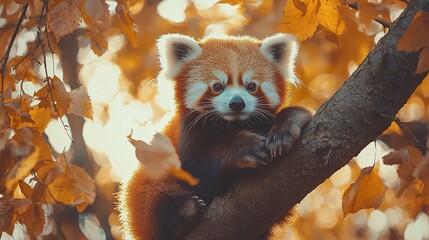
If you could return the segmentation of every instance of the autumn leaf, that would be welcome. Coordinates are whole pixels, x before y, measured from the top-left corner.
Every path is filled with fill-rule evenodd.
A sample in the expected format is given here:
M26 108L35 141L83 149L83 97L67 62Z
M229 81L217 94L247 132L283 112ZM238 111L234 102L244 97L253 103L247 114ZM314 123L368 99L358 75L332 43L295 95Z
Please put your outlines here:
M87 92L84 87L80 87L70 92L70 95L72 99L72 102L68 112L71 113L88 118L92 120L93 118L93 112L92 107L91 100Z
M350 213L355 213L362 209L371 208L377 208L381 203L384 197L385 193L385 188L382 181L375 170L371 167L365 167L361 172L356 182L351 184L345 191L343 195L342 204L342 208L344 216Z
M284 6L283 11L283 15L281 24L280 29L281 32L291 33L296 35L298 40L302 41L312 36L316 30L318 25L318 16L319 4L318 0L304 0L302 1L306 6L307 11L303 14L301 10L296 7L292 0L288 0Z
M419 62L415 73L417 74L425 72L429 70L429 17L429 13L423 12L417 12L410 26L402 37L398 42L397 49L401 51L412 52L416 52L421 51L420 56Z
M14 230L15 223L17 222L18 218L20 218L19 214L15 209L10 203L11 199L9 196L1 196L0 199L0 230L5 232L11 236Z
M25 199L22 199L14 198L10 200L10 202L11 206L15 208L19 213L24 213L31 204L32 206L32 201L29 199L23 198Z
M409 151L406 149L402 149L400 150L391 152L385 156L383 156L383 163L387 165L391 165L407 163L408 162L410 158Z
M27 231L30 236L36 236L42 233L45 222L45 216L44 211L41 205L42 204L31 204L26 210L23 214L21 214L23 220L23 224L25 224Z
M345 23L343 19L338 10L338 7L340 4L339 0L320 0L320 8L319 12L318 17L319 24L321 28L325 35L330 36L330 35L337 36L341 36L344 31L346 27ZM331 38L327 37L327 39L334 42L339 45L338 40Z
M58 0L49 2L48 29L53 32L58 42L63 36L72 32L80 25L82 18L81 14L76 4L73 0Z
M102 56L108 49L108 44L107 40L103 34L98 32L91 31L87 31L87 33L86 33L90 39L90 44L91 48L96 55L98 56Z
M30 154L22 159L16 163L12 169L8 174L5 180L5 186L7 190L14 190L17 185L18 181L23 179L28 176L33 168L37 163L39 160L39 148L36 147Z
M63 155L57 162L57 168L61 174L48 185L48 189L54 199L54 200L78 207L77 209L81 212L86 208L86 206L93 203L95 198L95 185L92 179L86 172L83 168L77 166L66 162L66 161Z
M289 0L285 5L283 11L284 14L282 18L282 22L280 27L280 31L290 33L297 35L298 40L302 41L312 36L319 25L328 40L338 43L337 37L341 35L344 31L346 26L344 21L338 9L340 5L339 0L304 0L298 4L293 0ZM303 4L307 7L303 8L302 4ZM303 11L304 8L307 11Z
M40 99L47 99L49 104L47 105L51 108L53 108L52 104L48 101L52 101L50 91L52 91L52 96L55 103L56 108L55 113L60 117L64 116L64 115L68 110L72 101L72 98L69 93L66 89L63 82L56 76L50 79L50 84L47 84L36 92L34 96ZM44 104L39 104L39 107L46 105Z
M51 119L51 111L47 108L39 108L38 106L34 106L29 112L30 115L33 122L34 123L27 123L29 122L24 123L24 126L27 126L33 128L37 130L41 133L43 133L48 125Z
M188 172L181 169L179 169L173 166L170 170L173 175L177 178L187 183L191 186L196 186L198 183L199 182L198 179L196 179L189 173Z
M138 31L136 26L134 22L135 22L129 11L128 7L125 1L118 1L118 3L115 9L116 12L122 24L121 26L128 40L134 48L135 47L137 46L137 35Z
M100 30L101 31L105 30L107 28L110 21L110 16L108 8L109 5L104 1L106 0L82 0L79 6L79 9L86 24L89 25L89 28L96 28Z

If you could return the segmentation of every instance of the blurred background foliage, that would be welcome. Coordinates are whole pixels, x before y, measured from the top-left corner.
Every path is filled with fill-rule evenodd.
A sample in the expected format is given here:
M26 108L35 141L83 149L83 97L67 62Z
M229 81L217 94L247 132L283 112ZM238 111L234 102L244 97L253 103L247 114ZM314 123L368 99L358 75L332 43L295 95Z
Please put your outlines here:
M158 95L155 79L159 70L156 48L156 41L160 35L168 33L181 33L198 38L212 34L249 35L262 38L280 31L288 31L281 26L288 16L282 12L287 1L281 0L227 1L207 0L151 0L107 1L109 20L108 25L96 29L86 21L76 25L77 29L68 35L65 29L50 29L43 38L53 52L36 48L39 30L36 26L45 2L40 0L2 0L0 7L0 56L4 56L25 3L30 5L21 28L11 48L9 59L34 53L25 69L27 74L34 75L35 81L16 81L18 88L10 91L12 95L25 93L32 95L47 84L43 80L45 67L38 63L46 54L46 69L49 77L57 76L68 92L81 86L85 87L92 103L93 115L91 119L68 114L61 117L62 121L51 119L43 135L48 141L56 162L63 157L69 162L81 167L94 179L96 196L92 204L81 212L70 206L57 202L42 205L46 223L38 238L55 239L122 239L115 197L120 182L128 179L138 163L134 154L135 150L126 137L133 131L133 138L150 141L153 135L163 127L168 120L174 107L173 99ZM381 160L383 156L392 151L419 144L424 146L427 140L429 113L429 82L426 78L398 114L402 127L394 123L380 138L367 146L357 157L308 195L298 206L296 223L286 230L290 239L429 239L429 197L422 195L421 182L411 181L402 195L397 193L401 180L398 176L397 166L386 165ZM333 41L329 41L322 31L316 31L314 35L302 42L296 65L296 72L303 83L294 90L292 98L294 104L316 109L331 96L353 72L388 29L384 26L397 18L406 5L405 1L385 0L361 0L357 2L340 2L338 9L346 25L344 32ZM386 188L386 194L380 207L376 210L362 210L344 218L341 203L342 195L346 187L357 179L361 169L375 164ZM13 239L27 239L29 228L17 223L13 232ZM48 12L63 2L81 4L79 0L58 1L49 2ZM26 188L21 186L13 192L15 197ZM3 130L2 145L11 135L5 135ZM31 177L23 181L33 187ZM3 233L1 239L9 239L10 235ZM68 134L72 136L73 144ZM5 156L3 149L1 157Z

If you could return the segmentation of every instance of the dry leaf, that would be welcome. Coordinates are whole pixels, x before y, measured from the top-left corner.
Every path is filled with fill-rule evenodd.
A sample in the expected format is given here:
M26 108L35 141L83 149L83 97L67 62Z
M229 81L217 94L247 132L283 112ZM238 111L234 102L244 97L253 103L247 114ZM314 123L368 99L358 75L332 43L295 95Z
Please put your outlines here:
M84 87L80 87L70 92L70 95L72 99L72 102L68 112L71 113L88 118L92 120L93 118L93 112L92 107L91 100L87 92Z
M157 177L162 176L170 172L172 168L180 169L181 163L174 147L170 140L165 136L159 133L154 136L151 146L143 141L133 139L130 134L128 137L128 139L133 145L136 149L136 154L137 158L145 167L146 172L153 177Z
M11 206L15 208L20 214L24 213L31 204L32 206L32 201L29 199L25 199L27 198L21 199L14 198L10 200L10 202Z
M8 174L5 180L5 186L7 190L11 190L15 189L18 183L18 181L23 179L28 176L33 168L37 163L39 160L39 148L36 147L32 153L31 153L26 157L17 162L10 172Z
M384 185L382 181L375 170L371 167L365 167L361 172L356 182L351 184L345 191L343 195L342 208L344 216L350 213L355 213L362 209L371 208L377 208L381 203L384 197L385 193L385 189Z
M61 173L53 182L48 185L49 192L51 193L54 200L67 204L75 206L79 206L78 210L81 212L86 208L86 206L93 203L95 198L95 185L91 177L87 174L85 170L75 165L66 162L63 155L58 161L56 165Z
M423 12L417 12L413 19L412 23L399 41L397 47L397 49L401 51L412 52L416 52L421 50L419 63L416 70L416 74L425 72L429 70L429 13Z
M80 4L79 9L86 24L89 25L89 28L96 28L100 30L101 31L105 30L107 28L110 21L109 6L105 1L106 0L82 0Z
M241 5L245 3L252 3L256 1L254 0L222 0L217 3L220 3L224 4L237 5Z
M21 214L23 220L23 224L26 226L27 232L30 236L36 236L42 233L45 222L45 217L43 209L40 204L31 204L23 214Z
M402 149L400 150L391 152L385 156L383 156L383 163L387 165L392 165L405 163L409 161L410 157L409 151L406 149Z
M48 19L48 23L49 31L53 32L58 42L62 36L63 36L72 32L80 25L82 18L81 14L76 4L73 0L58 0L49 2Z
M129 11L128 7L125 2L121 1L119 1L115 9L116 12L122 24L122 28L128 40L134 48L135 47L137 46L137 35L138 31L134 22L135 22Z

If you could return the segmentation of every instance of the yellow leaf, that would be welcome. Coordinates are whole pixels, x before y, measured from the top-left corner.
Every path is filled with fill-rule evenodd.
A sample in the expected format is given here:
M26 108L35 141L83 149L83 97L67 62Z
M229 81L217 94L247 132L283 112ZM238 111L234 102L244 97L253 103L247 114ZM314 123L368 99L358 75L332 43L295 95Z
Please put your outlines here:
M327 39L332 41L338 44L338 40L334 40L331 35L337 36L341 36L344 31L346 26L344 21L338 10L339 0L320 0L320 8L318 16L318 20L322 30L326 36L327 34Z
M72 102L70 107L68 111L70 113L74 113L74 114L88 118L92 120L93 116L93 112L92 107L91 100L87 92L84 87L80 87L70 92L70 95L72 99Z
M63 36L72 32L79 26L82 19L81 13L80 13L78 8L73 0L57 0L49 2L48 26L49 30L53 32L57 40Z
M77 206L79 211L83 211L86 206L93 203L95 198L95 185L91 177L87 174L85 170L75 165L65 162L67 161L63 157L58 160L57 165L62 174L58 177L51 183L48 186L49 191L54 199L69 205Z
M11 190L16 188L18 181L23 179L28 176L33 168L37 163L39 160L39 148L36 147L33 152L26 157L17 162L10 172L8 174L5 180L5 185L7 190Z
M19 182L19 187L24 196L29 199L32 199L33 190L28 184L21 180Z
M355 183L351 184L345 191L343 195L342 204L342 208L344 216L350 213L355 213L362 209L372 208L376 208L380 206L384 197L385 193L385 189L384 185L382 181L375 170L371 167L365 167L361 172L358 178Z
M292 0L288 0L285 5L283 9L283 15L281 24L280 29L281 32L291 33L296 35L298 40L302 41L312 36L316 30L318 25L318 16L319 4L318 0L305 0L301 1L306 5L307 10L304 15L301 10L296 7Z
M417 74L425 72L429 70L429 13L423 12L417 12L413 19L411 24L405 33L399 41L397 47L397 49L401 51L412 52L417 52L421 50L419 62L415 73Z
M134 20L125 2L121 1L119 1L115 9L116 12L122 24L122 28L127 38L130 42L133 47L137 47L137 35L138 31L135 25Z
M170 170L173 175L177 178L187 183L191 186L194 186L198 184L199 180L195 178L189 173L188 172L181 169L175 168L177 167L172 167Z
M39 131L41 133L43 133L48 125L51 119L50 110L47 108L39 108L38 106L34 106L29 112L34 123L31 123L25 122L24 125L35 129Z

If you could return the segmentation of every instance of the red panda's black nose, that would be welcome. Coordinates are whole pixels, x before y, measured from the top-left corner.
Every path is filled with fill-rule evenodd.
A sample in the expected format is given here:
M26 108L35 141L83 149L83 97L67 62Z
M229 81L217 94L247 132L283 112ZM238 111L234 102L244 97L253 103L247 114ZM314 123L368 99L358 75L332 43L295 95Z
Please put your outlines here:
M243 99L239 96L234 96L231 101L230 100L229 107L234 111L240 111L244 109L245 107L245 103Z

